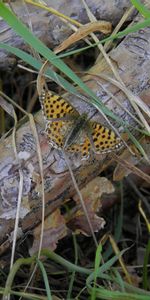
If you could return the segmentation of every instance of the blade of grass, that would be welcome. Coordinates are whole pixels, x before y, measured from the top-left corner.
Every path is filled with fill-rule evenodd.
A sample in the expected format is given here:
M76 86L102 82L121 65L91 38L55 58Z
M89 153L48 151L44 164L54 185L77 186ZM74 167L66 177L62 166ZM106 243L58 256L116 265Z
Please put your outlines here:
M10 292L9 290L11 296L14 295L14 296L18 296L17 298L18 300L18 297L23 297L24 300L26 299L33 300L47 300L47 297L40 295L39 295L32 293L25 293L22 291L18 292L20 291L15 291L11 289ZM2 288L0 288L0 295L4 295L3 294L4 289ZM17 299L16 298L13 297L13 299Z
M40 70L42 66L42 62L39 61L35 58L29 54L25 52L24 51L6 44L2 43L0 43L0 48L3 49L4 49L18 57L31 66L38 70ZM75 95L79 94L79 93L76 88L72 85L66 80L55 72L49 68L46 72L47 77L48 76L58 84L60 84L63 88L69 92L70 92Z
M118 38L122 38L127 35L131 33L135 32L139 30L147 27L150 26L150 16L149 18L143 21L131 26L124 30L119 32L116 34L110 36L106 38L105 38L97 43L93 43L92 45L83 47L82 49L72 50L74 51L69 51L63 54L58 55L58 58L63 58L69 55L69 56L80 53L84 51L89 49L98 45L98 43L104 43L108 41L113 41L113 40Z
M117 300L115 299L121 300L119 299L134 300L148 300L150 296L150 293L143 290L132 285L127 283L128 282L123 281L119 274L116 277L115 272L111 272L110 275L105 278L103 273L98 274L100 278L104 278L107 280L112 281L115 285L119 286L119 290L121 288L122 292L118 291L111 291L100 286L100 287L95 288L96 295L96 299L112 299ZM94 276L94 272L88 276L88 277L86 281L87 289L88 289L90 294L92 293ZM126 290L131 291L129 292L124 292L122 291ZM114 268L112 268L111 271L115 271L114 270ZM100 266L99 271L101 268ZM116 256L113 258L114 259Z
M60 70L76 83L86 94L92 98L91 101L94 106L101 112L101 111L108 116L113 119L120 124L123 125L123 123L121 119L112 112L106 107L104 105L89 88L82 81L64 62L60 60L58 56L57 56L37 38L32 34L24 24L22 24L20 20L1 2L0 3L0 14L9 25L27 42L30 46L44 57L52 64ZM109 37L112 39L123 36L129 32L131 32L136 29L136 30L141 28L146 25L150 24L150 18L131 27L133 28L128 28L125 30L116 34L116 35ZM103 42L107 40L108 39L104 39ZM57 79L57 74L56 77Z
M142 155L149 164L150 161L146 153L142 147L140 143L139 141L138 143L138 141L127 128L125 129L127 133L128 134L130 139ZM147 133L148 137L150 134L148 131Z
M24 265L33 264L31 263L35 262L36 257L34 256L33 256L29 258L21 258L16 261L12 267L9 273L7 278L5 287L3 295L4 295L5 298L9 293L11 289L12 284L15 276L17 272L23 263Z
M92 270L81 267L72 263L71 263L55 253L47 249L42 249L41 254L42 257L43 255L49 259L50 259L63 266L69 270L70 271L74 271L87 275L91 274ZM12 284L15 276L17 272L22 265L30 265L36 262L37 257L35 254L34 256L27 258L20 258L16 261L12 267L11 271L9 273L7 278L6 285L4 292L4 296L8 295L8 294L11 289Z
M96 270L97 275L96 273L96 276L99 278L104 278L104 275L107 277L105 278L112 278L106 274L105 275L104 273L108 271L110 271L111 267L115 264L119 257L123 255L127 250L127 249L123 250L122 250L119 255L116 255L114 256L106 262ZM95 277L95 271L93 271L87 278L86 282L87 286L93 281Z
M103 300L101 299L110 300L121 300L119 299L124 300L149 300L149 296L145 295L134 294L132 293L126 293L128 292L124 293L119 291L110 291L101 287L97 288L96 289L96 299L98 299Z
M71 299L72 298L71 294L72 294L73 285L75 278L76 271L75 270L72 272L71 279L69 284L69 288L67 294L67 300ZM78 254L77 243L76 236L73 232L72 238L73 237L74 250L75 258L75 265L77 265L78 261Z
M82 81L64 62L60 60L58 56L57 56L49 49L29 31L25 25L21 23L21 21L17 19L15 15L2 3L0 1L0 14L9 25L32 47L44 57L52 64L60 70L76 83L88 96L92 98L92 104L99 110L101 110L110 117L114 119L121 124L121 120L110 111L104 105L88 87ZM150 19L148 19L143 22L132 26L132 30L134 30L134 31L149 25L150 23ZM111 40L112 39L123 36L130 32L132 31L129 28L113 36L111 36ZM109 39L104 39L103 42L104 42ZM88 50L88 47L83 48ZM91 45L94 46L95 44Z
M141 16L142 15L146 18L150 18L150 10L148 10L144 4L143 4L138 0L130 0L132 4L139 12L140 14L141 12Z
M144 290L148 290L150 287L149 279L148 270L148 265L150 254L150 238L149 238L146 248L144 257L143 272L143 279L142 277L143 288Z
M125 285L120 273L119 272L116 268L113 268L113 273L114 273L120 288L122 292L125 292Z
M121 236L122 231L123 219L123 184L124 183L120 182L120 186L121 198L121 202L119 214L117 214L117 220L114 227L115 228L114 231L114 239L116 242L116 244L119 240ZM104 261L105 260L107 260L113 252L112 246L110 243L108 247L106 250L103 254Z
M42 273L45 286L48 300L52 300L52 297L49 285L49 283L46 271L42 262L38 259L37 258L37 263L39 267L40 268Z
M123 205L124 207L123 202L123 182L120 182L120 197L121 195L120 199L121 197L120 210L118 215L117 213L117 217L115 226L114 239L116 242L116 243L120 240L122 232L123 220L123 214L124 216L123 211L124 208Z
M100 265L102 258L101 251L102 253L102 246L103 245L99 244L96 251L95 261L94 274L94 287L93 285L91 299L92 300L96 299L96 292L95 287L96 289L96 283L98 275Z
M104 106L96 96L82 81L64 62L57 57L54 53L32 34L24 24L7 8L4 4L0 2L0 14L3 19L24 39L29 45L39 53L52 64L67 76L82 89L84 90L86 94L93 98L94 102L93 104L97 105L98 107L102 109L106 109ZM109 115L111 115L112 114L107 108Z
M34 58L29 54L28 54L22 50L16 48L11 46L0 43L0 48L4 49L10 52L15 55L21 59L25 62L29 64L33 67L38 70L40 70L42 66L42 63L40 62L35 58ZM61 85L64 89L76 96L82 99L82 97L78 90L65 79L49 68L45 73L46 73L46 75L56 82L56 83ZM117 120L116 120L116 116L112 113L112 115L110 115L111 118L115 120L119 122L122 126L127 127L128 127L128 124L124 121L117 117ZM133 128L136 130L144 134L148 134L147 132L138 128ZM107 107L105 111L104 109L104 114L105 112L108 116L107 111L108 111Z

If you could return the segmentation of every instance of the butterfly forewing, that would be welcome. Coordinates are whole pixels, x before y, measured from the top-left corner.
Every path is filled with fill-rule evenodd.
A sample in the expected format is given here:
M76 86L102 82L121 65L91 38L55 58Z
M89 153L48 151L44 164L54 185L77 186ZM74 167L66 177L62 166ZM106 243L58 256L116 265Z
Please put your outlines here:
M87 120L87 116L85 113L81 115L79 113L69 102L57 95L52 95L50 91L43 92L40 98L41 103L43 112L47 122L46 127L46 132L50 143L54 148L61 149L65 150L72 153L79 153L82 159L86 159L90 156L91 149L97 154L101 154L110 152L117 149L121 147L122 143L121 141L112 130L105 127L99 123Z
M57 95L52 95L51 92L47 91L43 91L43 92L40 98L41 103L44 115L47 120L52 120L62 118L66 116L66 115L75 117L76 116L79 114L75 108L67 101L61 97Z
M62 149L64 145L65 139L73 125L73 123L72 125L74 119L79 116L79 114L75 108L67 101L61 97L57 95L52 95L50 91L43 91L43 92L40 98L41 103L43 112L47 122L46 123L46 128L45 130L49 140L49 143L55 148Z

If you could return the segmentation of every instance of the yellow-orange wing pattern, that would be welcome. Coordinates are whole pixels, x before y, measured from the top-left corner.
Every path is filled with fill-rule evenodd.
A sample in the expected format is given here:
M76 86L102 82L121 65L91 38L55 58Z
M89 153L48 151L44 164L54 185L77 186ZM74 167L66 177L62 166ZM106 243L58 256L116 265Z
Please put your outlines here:
M89 156L92 149L96 154L110 153L109 152L119 149L122 145L120 138L116 135L114 131L105 127L99 123L87 120L88 121L84 120L86 125L79 129L79 136L73 140L68 147L65 142L72 129L76 123L76 119L79 119L79 125L81 120L85 118L68 102L68 101L57 95L53 95L48 91L44 91L40 98L42 109L47 122L46 127L46 133L48 137L50 144L55 148L60 149L64 149L64 144L66 151L74 153L80 153L82 159L87 159Z
M55 148L62 149L65 141L65 137L69 130L72 125L73 121L74 118L80 116L73 106L70 105L70 103L61 97L57 95L52 95L51 92L47 91L43 91L40 100L43 112L46 119L46 130L45 130L49 140L49 143Z
M119 149L122 145L122 142L119 137L118 138L114 131L105 127L99 123L90 121L92 122L90 122L92 144L94 145L93 149L95 153L99 154L104 153L108 153L114 150L115 150Z

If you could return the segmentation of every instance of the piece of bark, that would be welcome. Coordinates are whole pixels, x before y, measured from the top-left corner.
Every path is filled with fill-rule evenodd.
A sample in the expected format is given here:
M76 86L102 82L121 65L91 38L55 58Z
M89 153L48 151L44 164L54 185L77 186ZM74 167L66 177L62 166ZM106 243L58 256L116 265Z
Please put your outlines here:
M57 46L63 41L72 33L73 33L69 26L63 22L60 18L54 15L47 11L32 5L27 4L23 4L23 1L18 0L11 4L12 7L17 16L33 31L34 35L43 41L49 48L53 49ZM96 0L87 0L86 2L89 8L98 20L105 20L111 22L114 27L121 18L127 8L131 7L131 4L129 0L122 0L118 1L114 0L110 1ZM82 24L86 24L90 21L87 15L85 8L80 0L65 0L57 1L47 0L46 3L48 7L51 7L61 13L75 20L76 20ZM31 48L23 42L22 38L17 35L7 24L3 19L0 19L0 42L31 52ZM18 59L13 55L2 49L0 49L0 68L5 70L7 67L11 68L15 65ZM132 20L133 15L137 12L135 10L128 20ZM30 25L30 24L32 24L32 29Z
M26 122L18 129L16 142L18 155L20 161L16 163L12 145L12 135L2 140L0 146L0 153L1 157L0 174L1 202L1 219L0 233L1 243L7 240L7 236L11 234L14 225L14 221L17 203L19 180L19 167L21 168L24 178L24 184L19 226L23 233L31 229L39 223L41 219L41 182L39 170L39 164L37 155L35 142L29 122ZM140 96L144 90L149 89L150 65L150 59L147 54L150 50L150 28L146 28L128 36L120 43L116 49L110 52L110 56L113 62L125 84L136 94ZM64 161L61 156L56 150L52 151L51 150L46 137L43 133L44 120L40 111L35 118L41 146L43 160L45 187L45 194L46 216L62 204L63 200L74 196L75 190L71 179ZM85 165L76 166L72 160L72 167L80 189L82 187L93 178L97 176L105 165L103 160L88 161ZM138 126L111 98L104 93L92 76L85 77L88 85L110 109L116 112L118 116L127 121L134 126ZM101 84L112 92L122 104L131 111L131 106L126 96L115 86L103 80L98 79ZM97 63L90 71L94 74L100 75L105 73L112 76L111 72L106 64ZM85 110L85 104L73 96L68 96L68 98L73 105L79 107L81 111ZM103 122L102 118L99 113L96 120ZM91 107L86 107L90 111ZM140 49L139 53L136 49Z

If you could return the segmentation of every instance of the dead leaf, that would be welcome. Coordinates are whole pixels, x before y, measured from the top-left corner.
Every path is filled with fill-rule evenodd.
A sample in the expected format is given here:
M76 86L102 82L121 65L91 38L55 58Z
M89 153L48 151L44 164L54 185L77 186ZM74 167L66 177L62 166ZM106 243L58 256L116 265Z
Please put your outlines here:
M82 196L85 202L87 201L88 203L90 200L90 203L89 203L93 211L95 212L99 210L101 206L101 197L103 193L109 194L114 192L114 188L111 182L105 177L96 177L84 187L81 191ZM78 203L79 200L75 198L75 201Z
M84 200L89 218L93 227L93 231L98 231L103 228L105 224L105 220L95 214L101 207L101 197L103 193L105 193L109 194L114 192L114 188L112 184L107 178L103 177L96 177L96 178L86 185L86 187L81 190L81 193ZM89 226L87 222L87 219L80 205L80 200L76 197L74 198L76 202L80 207L74 215L74 217L70 220L68 224L71 229L78 233L81 232L86 235L91 235L91 232Z
M43 239L42 248L47 248L53 251L54 250L56 249L58 240L61 239L66 236L67 230L65 223L64 217L61 214L59 209L58 209L55 211L46 218L44 224L44 228ZM30 255L33 255L36 251L37 253L39 245L41 230L41 223L40 225L36 227L33 234L34 234L34 241L31 249L30 250Z
M55 54L56 54L64 50L70 46L71 45L80 40L84 38L92 32L100 31L101 32L105 34L111 33L112 27L110 22L104 21L97 21L95 22L91 22L81 26L77 31L78 32L73 33L70 37L63 42L56 48L55 49Z
M81 233L87 236L91 236L91 229L90 229L88 224L87 219L84 215L77 215L68 223L68 227L73 231L78 234ZM89 213L89 210L88 212L89 216L93 229L94 232L98 232L99 230L104 228L106 222L105 221L103 218L99 217L95 214L93 213Z

